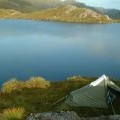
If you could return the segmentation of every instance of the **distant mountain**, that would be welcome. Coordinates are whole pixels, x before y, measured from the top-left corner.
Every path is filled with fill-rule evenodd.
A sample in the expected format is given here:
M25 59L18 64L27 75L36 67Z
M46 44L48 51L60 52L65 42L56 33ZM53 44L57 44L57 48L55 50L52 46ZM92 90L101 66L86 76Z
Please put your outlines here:
M107 15L111 18L114 19L120 19L120 10L114 9L107 9L96 7L98 8L94 8L96 12Z
M111 18L114 19L120 19L120 10L114 9L106 9L98 7L94 7L88 6L86 4L78 2L75 0L68 0L64 1L58 0L0 0L0 9L11 9L23 12L30 12L37 11L45 9L55 8L58 7L69 4L73 5L77 7L91 9L91 10L96 12L100 14L107 15Z
M66 5L59 7L43 10L27 13L24 13L13 10L0 10L0 17L3 18L17 18L26 19L43 20L58 21L73 22L90 23L106 23L111 22L111 19L106 15L102 15L95 12L91 10L90 9L77 7L73 5L67 4L69 5Z
M110 18L115 19L120 19L120 10L114 9L107 9L100 7L95 7L87 6L86 4L78 2L73 2L72 4L78 7L87 8L92 10L96 12L104 15L108 15Z
M0 0L0 8L5 9L13 9L19 11L19 10L22 11L28 11L32 6L32 4L31 3L24 0Z

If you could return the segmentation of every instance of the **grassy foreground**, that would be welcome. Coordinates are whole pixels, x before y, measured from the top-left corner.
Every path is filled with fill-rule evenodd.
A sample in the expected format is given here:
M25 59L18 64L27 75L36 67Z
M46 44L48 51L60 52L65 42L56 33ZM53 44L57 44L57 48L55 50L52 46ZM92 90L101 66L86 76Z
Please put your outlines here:
M30 113L42 112L57 111L74 111L80 116L96 116L112 114L111 108L107 109L90 108L84 107L80 107L76 108L65 105L63 100L56 104L54 104L55 102L69 94L70 92L84 86L85 85L96 79L97 78L80 77L79 75L78 77L74 76L76 77L72 77L65 79L67 80L56 82L49 82L47 81L43 78L39 77L35 77L31 78L27 81L26 82L22 82L17 80L12 80L5 83L1 86L0 99L0 110L1 116L4 116L0 120L4 120L3 118L7 117L12 114L13 116L12 115L13 118L17 116L17 112L15 111L19 111L19 119L22 115L22 119L20 120L24 120L24 116ZM120 99L117 101L115 101L114 105L116 113L119 114L120 114ZM120 82L115 81L118 86L120 86ZM5 119L8 120L17 120L17 118L15 119ZM21 110L21 115L20 113ZM7 91L6 89L7 87Z

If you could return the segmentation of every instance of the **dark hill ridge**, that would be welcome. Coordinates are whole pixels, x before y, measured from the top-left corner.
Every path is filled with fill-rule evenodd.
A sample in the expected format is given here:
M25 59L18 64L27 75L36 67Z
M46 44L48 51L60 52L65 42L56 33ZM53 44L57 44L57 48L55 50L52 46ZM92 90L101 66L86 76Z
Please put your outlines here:
M108 15L110 18L115 19L120 19L120 10L116 9L107 9L100 7L95 7L87 6L86 4L77 2L74 2L73 4L78 7L87 8L92 10L96 12L104 15Z
M52 8L58 6L62 3L60 0L0 0L0 9L12 9L23 12L30 12L39 10L44 9Z
M99 13L108 15L110 18L115 19L120 19L120 10L115 9L111 9L97 8L93 8L97 11L95 12L99 12Z

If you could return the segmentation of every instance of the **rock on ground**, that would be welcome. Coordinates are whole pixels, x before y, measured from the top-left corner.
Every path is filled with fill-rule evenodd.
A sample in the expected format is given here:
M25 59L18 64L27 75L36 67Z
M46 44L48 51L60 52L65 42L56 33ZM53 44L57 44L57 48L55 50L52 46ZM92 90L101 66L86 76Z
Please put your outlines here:
M108 116L93 117L89 117L85 118L86 117L79 117L75 112L71 112L67 111L69 112L52 112L42 113L38 113L34 114L32 113L25 119L28 120L120 120L120 115Z
M27 118L26 120L80 120L79 116L74 112L68 112L70 111L66 112L58 112L60 113L56 112L52 112L44 113L30 114Z

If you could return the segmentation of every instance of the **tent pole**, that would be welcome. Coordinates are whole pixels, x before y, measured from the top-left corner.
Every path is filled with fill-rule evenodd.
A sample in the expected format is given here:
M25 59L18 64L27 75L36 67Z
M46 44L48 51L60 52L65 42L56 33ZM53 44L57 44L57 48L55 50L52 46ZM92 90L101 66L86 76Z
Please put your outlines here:
M115 110L113 106L111 99L110 102L113 114L113 115L117 114L115 112Z

